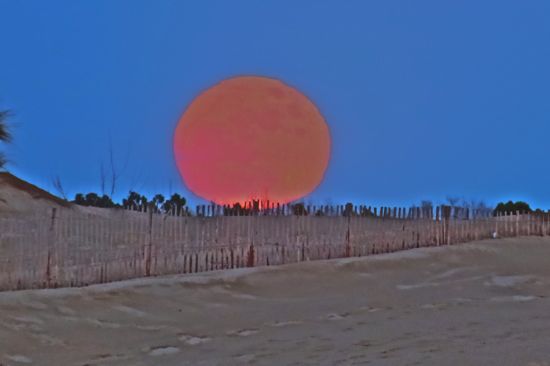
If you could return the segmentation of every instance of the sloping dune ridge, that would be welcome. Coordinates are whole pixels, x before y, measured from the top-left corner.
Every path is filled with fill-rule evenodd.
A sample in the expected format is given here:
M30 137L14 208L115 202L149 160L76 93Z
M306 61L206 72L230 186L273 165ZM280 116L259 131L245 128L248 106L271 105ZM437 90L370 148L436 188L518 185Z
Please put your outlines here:
M52 208L59 210L69 210L80 213L106 216L110 214L109 210L95 207L87 207L76 205L66 200L62 199L43 189L37 186L15 176L7 172L0 172L0 217L8 217L16 215L36 215L51 212Z
M478 242L464 245L421 249L376 256L304 263L299 264L136 280L77 289L41 290L0 293L0 365L346 365L550 365L550 300L550 239L532 237Z
M68 208L72 206L71 204L34 185L6 172L0 172L0 214L24 212L29 212L39 210L51 209L51 207Z

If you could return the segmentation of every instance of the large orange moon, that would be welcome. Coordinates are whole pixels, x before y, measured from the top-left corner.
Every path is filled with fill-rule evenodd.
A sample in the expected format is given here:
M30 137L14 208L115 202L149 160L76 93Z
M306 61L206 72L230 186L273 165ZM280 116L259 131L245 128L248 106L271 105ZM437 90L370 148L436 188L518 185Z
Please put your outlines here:
M322 180L329 161L331 141L328 126L318 108L302 93L279 80L265 77L245 76L224 80L208 89L195 98L182 115L175 130L173 144L176 163L185 184L196 195L219 204L241 203L252 200L269 201L273 203L287 203L303 197L313 191Z

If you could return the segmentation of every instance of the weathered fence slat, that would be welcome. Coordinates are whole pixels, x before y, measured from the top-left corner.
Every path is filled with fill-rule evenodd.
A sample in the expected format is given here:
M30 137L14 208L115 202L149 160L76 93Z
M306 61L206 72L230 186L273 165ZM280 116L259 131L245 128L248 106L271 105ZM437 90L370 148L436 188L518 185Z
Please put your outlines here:
M181 273L186 273L263 265L275 265L300 261L367 255L419 247L446 245L493 237L512 237L522 235L550 235L549 214L504 213L495 215L445 206L419 208L350 206L323 206L307 205L304 216L293 215L292 206L265 202L261 204L250 202L243 206L250 211L236 211L227 206L203 205L197 207L196 216L190 216L189 210L174 210L162 215L153 208L136 207L134 211L114 211L104 215L85 215L69 210L55 209L41 215L0 217L0 290L7 290L65 286L77 286L140 277Z

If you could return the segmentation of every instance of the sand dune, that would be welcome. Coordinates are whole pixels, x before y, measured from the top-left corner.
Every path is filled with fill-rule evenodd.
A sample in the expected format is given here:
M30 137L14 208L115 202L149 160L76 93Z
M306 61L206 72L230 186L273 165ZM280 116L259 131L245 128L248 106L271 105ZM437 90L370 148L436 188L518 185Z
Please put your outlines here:
M487 241L451 247L428 248L371 257L312 262L301 264L129 281L78 289L43 290L0 293L0 365L369 365L550 365L550 265L550 240L543 237Z
M87 207L76 205L58 197L43 189L38 187L7 172L0 172L0 217L12 217L16 215L38 215L46 213L49 217L53 208L60 210L75 212L83 214L89 214L107 217L113 214L113 210L109 210L95 207Z

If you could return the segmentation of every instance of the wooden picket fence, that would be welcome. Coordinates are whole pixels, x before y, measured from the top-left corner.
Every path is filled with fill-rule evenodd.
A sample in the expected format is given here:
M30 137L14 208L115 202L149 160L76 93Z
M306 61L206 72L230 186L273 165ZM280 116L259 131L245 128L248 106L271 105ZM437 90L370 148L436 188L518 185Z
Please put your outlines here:
M53 209L46 214L0 217L0 290L8 290L80 286L143 277L291 263L304 261L370 255L414 248L457 244L485 238L550 234L549 216L518 213L494 216L487 213L443 206L435 209L369 208L362 206L352 208L323 206L304 215L292 214L290 209L273 208L238 212L235 216L215 207L204 206L193 216L184 211L178 214L160 214L151 209L147 212L120 210L103 210L101 214L83 214L71 209Z

